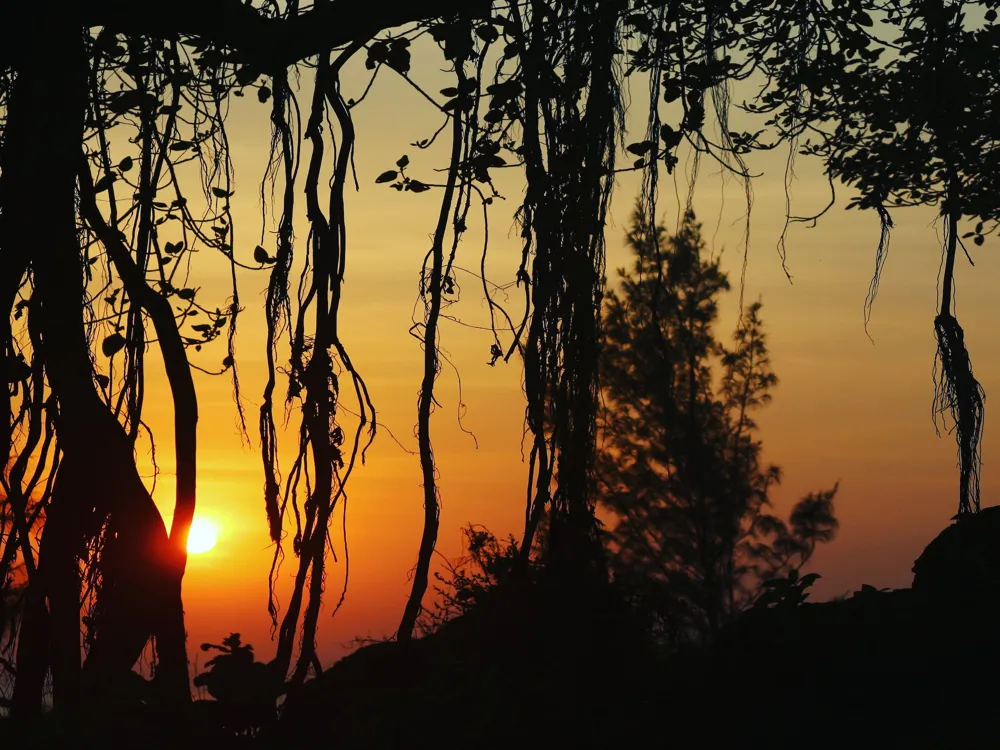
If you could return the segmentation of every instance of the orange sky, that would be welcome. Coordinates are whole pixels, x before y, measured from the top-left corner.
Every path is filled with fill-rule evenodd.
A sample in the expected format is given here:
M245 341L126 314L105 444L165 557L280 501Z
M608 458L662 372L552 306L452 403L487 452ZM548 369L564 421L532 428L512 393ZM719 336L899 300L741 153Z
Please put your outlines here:
M824 576L815 589L823 597L855 590L864 582L880 587L909 585L912 560L957 509L956 449L952 437L936 437L931 420L933 332L940 239L933 212L901 211L870 329L874 344L864 334L862 309L874 263L879 228L875 215L843 211L848 191L841 187L839 204L813 230L796 224L788 237L791 284L787 283L775 247L783 219L783 154L771 153L750 163L757 173L746 299L763 298L773 364L781 382L771 405L759 414L768 459L784 467L785 481L774 495L782 512L806 492L841 483L836 507L842 524L838 541L817 553L811 568ZM407 152L412 176L430 183L443 160L440 151L421 153L407 144L428 136L440 124L432 109L393 74L383 70L369 98L355 112L359 138L356 160L361 192L348 198L349 257L342 320L343 335L379 409L379 420L411 451L422 351L409 333L419 266L434 226L438 194L402 194L372 181ZM237 352L252 444L241 443L228 379L195 375L200 397L199 515L217 521L221 534L214 551L190 559L184 591L191 647L239 630L264 659L274 652L268 636L267 573L271 557L263 509L256 415L263 383L263 301L266 273L240 273L242 303ZM455 371L445 365L436 390L441 406L431 424L443 504L440 552L451 558L461 553L461 525L476 521L503 535L521 530L526 470L520 451L523 411L520 362L488 368L489 334L446 323L442 344L462 376L465 427L474 433L479 445L457 425L458 391ZM327 665L354 636L383 636L395 630L407 592L407 571L414 564L421 531L422 505L419 463L383 431L349 485L350 592L341 613L321 625L320 654ZM234 103L228 127L236 169L236 253L248 262L261 231L258 189L269 139L268 110L251 95ZM990 333L1000 302L987 283L1000 269L993 239L975 254L976 268L958 264L958 308L977 375L989 395L1000 388L1000 361ZM723 188L716 169L703 162L694 205L706 236L738 287L743 209L739 185ZM512 280L520 249L510 220L523 188L513 169L499 183L508 200L492 206L490 277L499 284ZM160 470L155 497L169 519L173 493L170 399L161 374L152 366L146 417L156 433ZM629 174L618 182L608 233L608 270L631 263L622 239L639 183ZM810 214L826 203L826 185L816 165L801 159L792 212ZM197 255L196 279L220 305L225 301L226 268L220 259ZM476 279L460 276L464 297L450 312L477 326L488 321ZM991 505L1000 477L993 468L994 432L988 427L984 444L983 505ZM418 57L413 76L430 92L449 84L435 59ZM459 254L460 265L477 268L481 240L479 220L474 218ZM332 612L343 578L343 563L331 566L326 610ZM736 324L736 291L723 301L720 335ZM358 64L345 75L346 95L357 95L368 80ZM197 363L215 367L225 354L221 342L193 357ZM675 220L677 204L670 189L661 201L668 228ZM641 112L643 83L635 82L633 103ZM301 218L297 253L304 254L306 225ZM272 220L264 246L274 252ZM295 567L288 558L284 579Z

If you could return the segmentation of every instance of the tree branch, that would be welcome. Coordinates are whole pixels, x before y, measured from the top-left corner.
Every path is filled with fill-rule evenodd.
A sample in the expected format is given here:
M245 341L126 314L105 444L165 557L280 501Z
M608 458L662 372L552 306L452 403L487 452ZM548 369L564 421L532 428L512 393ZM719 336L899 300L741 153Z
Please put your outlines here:
M170 538L182 573L186 559L187 538L196 505L196 430L198 416L196 392L186 353L168 300L148 286L142 271L135 262L116 229L107 224L95 201L92 180L87 162L83 160L79 173L81 214L103 243L123 282L129 295L149 314L155 328L174 402L176 467L177 479L175 509L170 532Z
M150 13L146 4L128 0L84 0L84 14L88 27L100 26L112 31L165 38L180 35L194 37L232 50L248 63L265 71L277 69L354 40L371 38L381 31L408 23L460 13L481 17L489 15L491 0L382 0L360 8L347 0L335 0L327 4L319 4L305 12L289 18L268 18L240 0L173 0L165 14ZM14 32L16 24L6 24Z

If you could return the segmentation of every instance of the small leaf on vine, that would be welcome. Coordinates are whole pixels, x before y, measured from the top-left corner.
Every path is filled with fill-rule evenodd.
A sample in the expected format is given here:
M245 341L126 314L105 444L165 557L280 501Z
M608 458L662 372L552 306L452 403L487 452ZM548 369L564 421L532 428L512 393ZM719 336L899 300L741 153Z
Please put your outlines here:
M476 33L479 38L488 43L494 42L499 36L499 34L495 27L489 24L485 24L476 28Z
M212 187L212 194L219 198L224 198L231 197L232 193L218 187Z
M273 258L270 257L264 248L259 245L255 247L253 257L256 262L263 265L275 262Z
M380 184L383 183L390 182L396 179L398 175L398 172L394 170L389 170L382 173L376 178L375 182Z
M102 352L106 357L110 357L117 352L124 348L126 344L125 338L120 333L114 333L104 339L102 343Z
M270 98L272 93L270 88L266 86L262 86L258 89L257 96L260 103L266 103Z
M391 41L386 56L385 61L388 65L399 73L404 75L409 72L411 60L411 55L408 49L409 45L409 40L404 37L395 39Z
M133 159L127 156L119 162L118 167L121 172L126 172L132 169L133 165Z
M405 169L409 164L409 160L407 155L403 155L396 163L400 169Z
M428 185L416 180L411 180L406 184L406 189L412 192L418 193L426 191L430 189Z
M114 173L108 173L97 182L94 186L95 193L99 193L108 190L117 177Z
M194 289L186 288L178 290L177 295L182 299L186 300L190 300L194 299L196 293Z
M638 156L643 156L650 151L654 144L652 141L645 141L631 144L626 147L627 151Z

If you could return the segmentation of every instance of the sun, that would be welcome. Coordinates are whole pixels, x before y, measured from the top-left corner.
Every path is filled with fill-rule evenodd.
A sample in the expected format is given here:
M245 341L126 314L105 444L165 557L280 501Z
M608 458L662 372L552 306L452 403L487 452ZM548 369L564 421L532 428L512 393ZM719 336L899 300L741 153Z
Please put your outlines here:
M189 554L199 554L204 553L212 549L215 545L217 541L218 531L216 524L203 518L195 518L192 522L189 533L187 548Z

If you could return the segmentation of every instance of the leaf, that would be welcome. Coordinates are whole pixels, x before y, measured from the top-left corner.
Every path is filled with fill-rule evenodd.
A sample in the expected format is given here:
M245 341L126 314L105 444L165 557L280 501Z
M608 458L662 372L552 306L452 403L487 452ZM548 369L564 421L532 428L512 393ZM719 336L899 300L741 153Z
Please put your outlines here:
M221 188L217 187L212 187L212 192L216 197L221 198L226 198L230 197L233 193L228 192Z
M804 576L800 579L800 586L804 588L810 586L817 580L822 577L816 573L811 573Z
M122 172L127 172L133 168L133 159L127 156L118 163L118 169Z
M108 105L108 109L114 113L121 115L131 109L136 108L141 104L145 94L138 90L127 90L116 93L109 98Z
M249 65L245 65L236 72L236 80L241 85L248 85L254 82L258 76L258 72Z
M266 103L270 98L272 93L270 88L266 86L262 86L258 89L257 96L260 103Z
M262 265L273 262L273 259L268 254L264 248L258 245L254 250L253 257L255 261Z
M988 22L992 23L997 19L998 15L996 9L989 9L984 15L984 19Z
M404 75L409 72L411 61L411 55L408 49L409 40L403 38L394 40L392 44L387 51L385 61L388 65L399 73ZM405 41L405 44L400 43Z
M106 357L110 357L117 352L124 348L126 344L125 338L120 333L114 333L104 339L102 343L102 352Z
M181 140L171 144L169 147L169 150L174 151L178 151L190 149L193 145L192 142L188 141Z
M97 381L101 388L107 388L110 383L110 378L106 375L99 373L95 375L95 380Z
M406 188L412 192L418 193L426 191L430 189L428 185L416 180L411 180L407 184Z
M869 27L873 26L873 20L867 13L861 12L856 15L856 20L859 25L865 27Z
M190 300L194 299L196 293L194 289L188 288L180 289L177 293L178 297L185 300Z
M448 87L440 90L440 94L447 97L456 97L459 93L458 89L454 87Z
M390 182L396 179L398 175L397 171L393 170L389 170L382 173L376 178L375 182L379 184L384 183Z
M234 364L234 358L231 356L226 356L222 361L222 366L225 368L231 368Z
M490 24L484 24L476 29L477 36L485 42L490 43L494 42L499 36L499 34L495 27Z
M400 169L405 169L409 164L409 160L407 155L403 155L396 163Z
M627 151L638 156L643 156L650 151L654 144L650 141L645 141L631 144L626 147Z
M99 193L108 190L111 186L113 182L117 179L117 175L113 173L108 173L97 182L94 186L94 192Z
M210 324L199 324L191 326L192 330L200 332L207 332L213 329Z
M984 236L982 235L976 235L973 241L974 241L975 245L980 246L984 244Z

